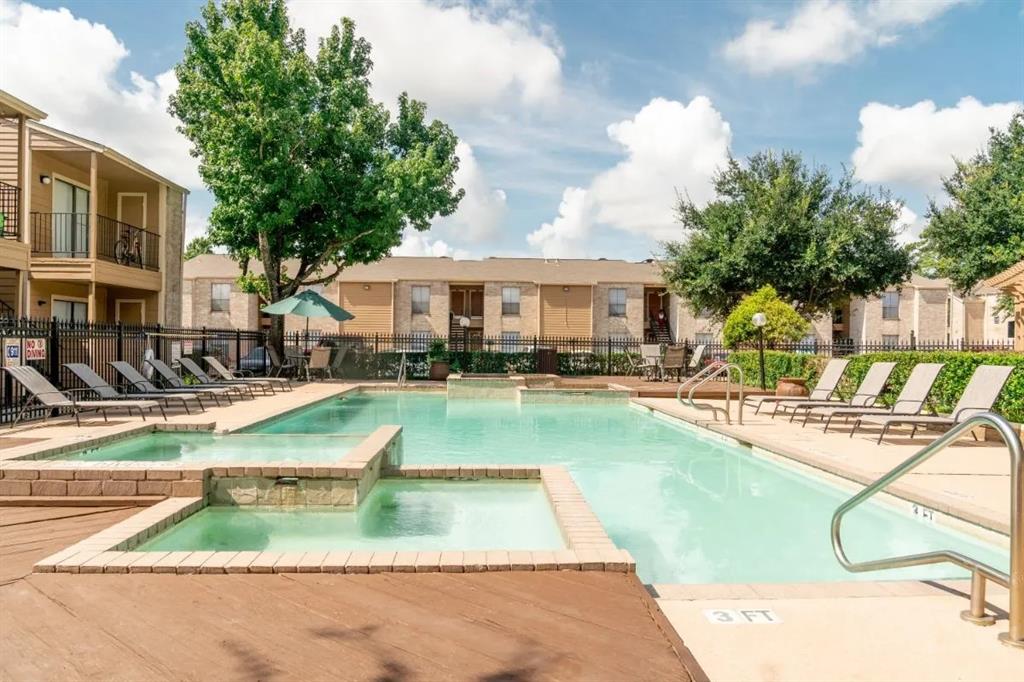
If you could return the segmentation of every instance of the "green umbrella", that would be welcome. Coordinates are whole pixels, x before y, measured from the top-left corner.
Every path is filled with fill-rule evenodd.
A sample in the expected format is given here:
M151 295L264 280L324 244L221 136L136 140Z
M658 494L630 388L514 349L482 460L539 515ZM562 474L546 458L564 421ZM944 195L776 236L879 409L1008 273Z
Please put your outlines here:
M329 317L341 322L355 318L352 314L312 290L305 290L295 295L264 307L260 310L266 313L274 315L284 315L289 314L307 317L306 328L308 337L309 317Z

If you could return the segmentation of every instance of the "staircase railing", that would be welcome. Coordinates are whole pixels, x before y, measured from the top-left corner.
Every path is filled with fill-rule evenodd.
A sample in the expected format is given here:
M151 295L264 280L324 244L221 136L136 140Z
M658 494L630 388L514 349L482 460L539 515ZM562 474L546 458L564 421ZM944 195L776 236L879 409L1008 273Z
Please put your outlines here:
M731 401L733 378L733 371L738 372L738 413L737 422L743 425L744 389L744 375L742 367L735 364L723 362L716 362L709 365L679 386L677 390L676 397L679 402L698 410L707 410L711 411L716 422L720 413L724 416L725 424L731 424ZM724 374L726 378L726 403L724 409L709 403L697 403L694 399L694 394L702 385ZM685 402L682 397L682 392L689 386L689 392Z
M837 508L832 518L831 537L834 552L840 564L847 570L853 572L864 572L904 567L949 562L971 571L970 609L961 613L961 618L978 625L992 625L996 620L985 612L986 601L985 597L986 579L1009 588L1009 631L999 635L1000 641L1011 646L1024 648L1024 447L1010 423L998 414L987 412L972 416L882 476L872 484ZM847 556L842 544L841 529L842 520L847 513L898 479L910 472L954 442L971 429L983 424L994 428L1006 444L1009 451L1011 463L1011 490L1010 565L1008 574L980 561L951 550L946 550L899 556L853 563Z

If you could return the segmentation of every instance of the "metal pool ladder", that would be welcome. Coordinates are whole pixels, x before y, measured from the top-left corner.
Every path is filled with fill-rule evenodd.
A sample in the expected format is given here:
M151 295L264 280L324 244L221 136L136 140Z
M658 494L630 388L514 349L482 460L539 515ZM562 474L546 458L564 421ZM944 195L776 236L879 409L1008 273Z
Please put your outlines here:
M406 352L403 351L401 355L400 365L398 371L396 381L397 387L404 387L406 382L407 372L407 357Z
M717 422L719 413L723 414L725 423L731 424L730 410L732 389L733 371L738 372L739 380L739 393L738 424L743 425L744 381L743 369L737 364L722 362L716 362L709 365L699 372L682 383L677 389L676 398L680 403L686 404L697 410L711 410ZM695 403L694 398L694 392L706 383L723 374L726 374L726 405L724 409L720 407L706 403ZM682 397L682 391L692 384L685 402Z
M984 412L973 416L953 428L944 435L903 462L836 509L832 518L831 537L834 552L840 564L850 572L865 572L910 566L949 562L971 571L970 609L961 613L962 619L977 625L992 625L996 618L985 613L985 598L986 580L990 580L1009 589L1009 631L999 635L1000 641L1009 646L1024 648L1024 448L1020 438L1006 419L994 412ZM980 561L950 550L921 553L861 562L850 562L842 545L841 532L842 519L847 513L951 444L970 429L981 424L988 425L996 430L1009 449L1011 464L1011 495L1010 562L1009 575Z

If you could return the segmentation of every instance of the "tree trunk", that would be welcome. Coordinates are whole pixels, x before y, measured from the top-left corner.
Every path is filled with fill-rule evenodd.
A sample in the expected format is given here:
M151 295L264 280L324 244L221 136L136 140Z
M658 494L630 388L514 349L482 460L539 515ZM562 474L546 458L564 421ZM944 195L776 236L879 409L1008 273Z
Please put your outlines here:
M275 349L278 355L283 361L287 360L284 349L285 333L285 315L271 315L268 337L268 345Z

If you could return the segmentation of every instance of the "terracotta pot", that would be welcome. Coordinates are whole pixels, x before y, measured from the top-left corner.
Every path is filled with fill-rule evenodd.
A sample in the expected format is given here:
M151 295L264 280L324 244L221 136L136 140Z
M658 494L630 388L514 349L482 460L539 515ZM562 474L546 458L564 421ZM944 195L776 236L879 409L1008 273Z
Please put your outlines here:
M806 387L806 379L797 377L782 377L777 380L776 393L777 396L788 396L799 397L808 395L808 391Z
M450 364L446 361L432 361L430 365L429 376L430 380L437 381L445 381L448 377L450 373Z

